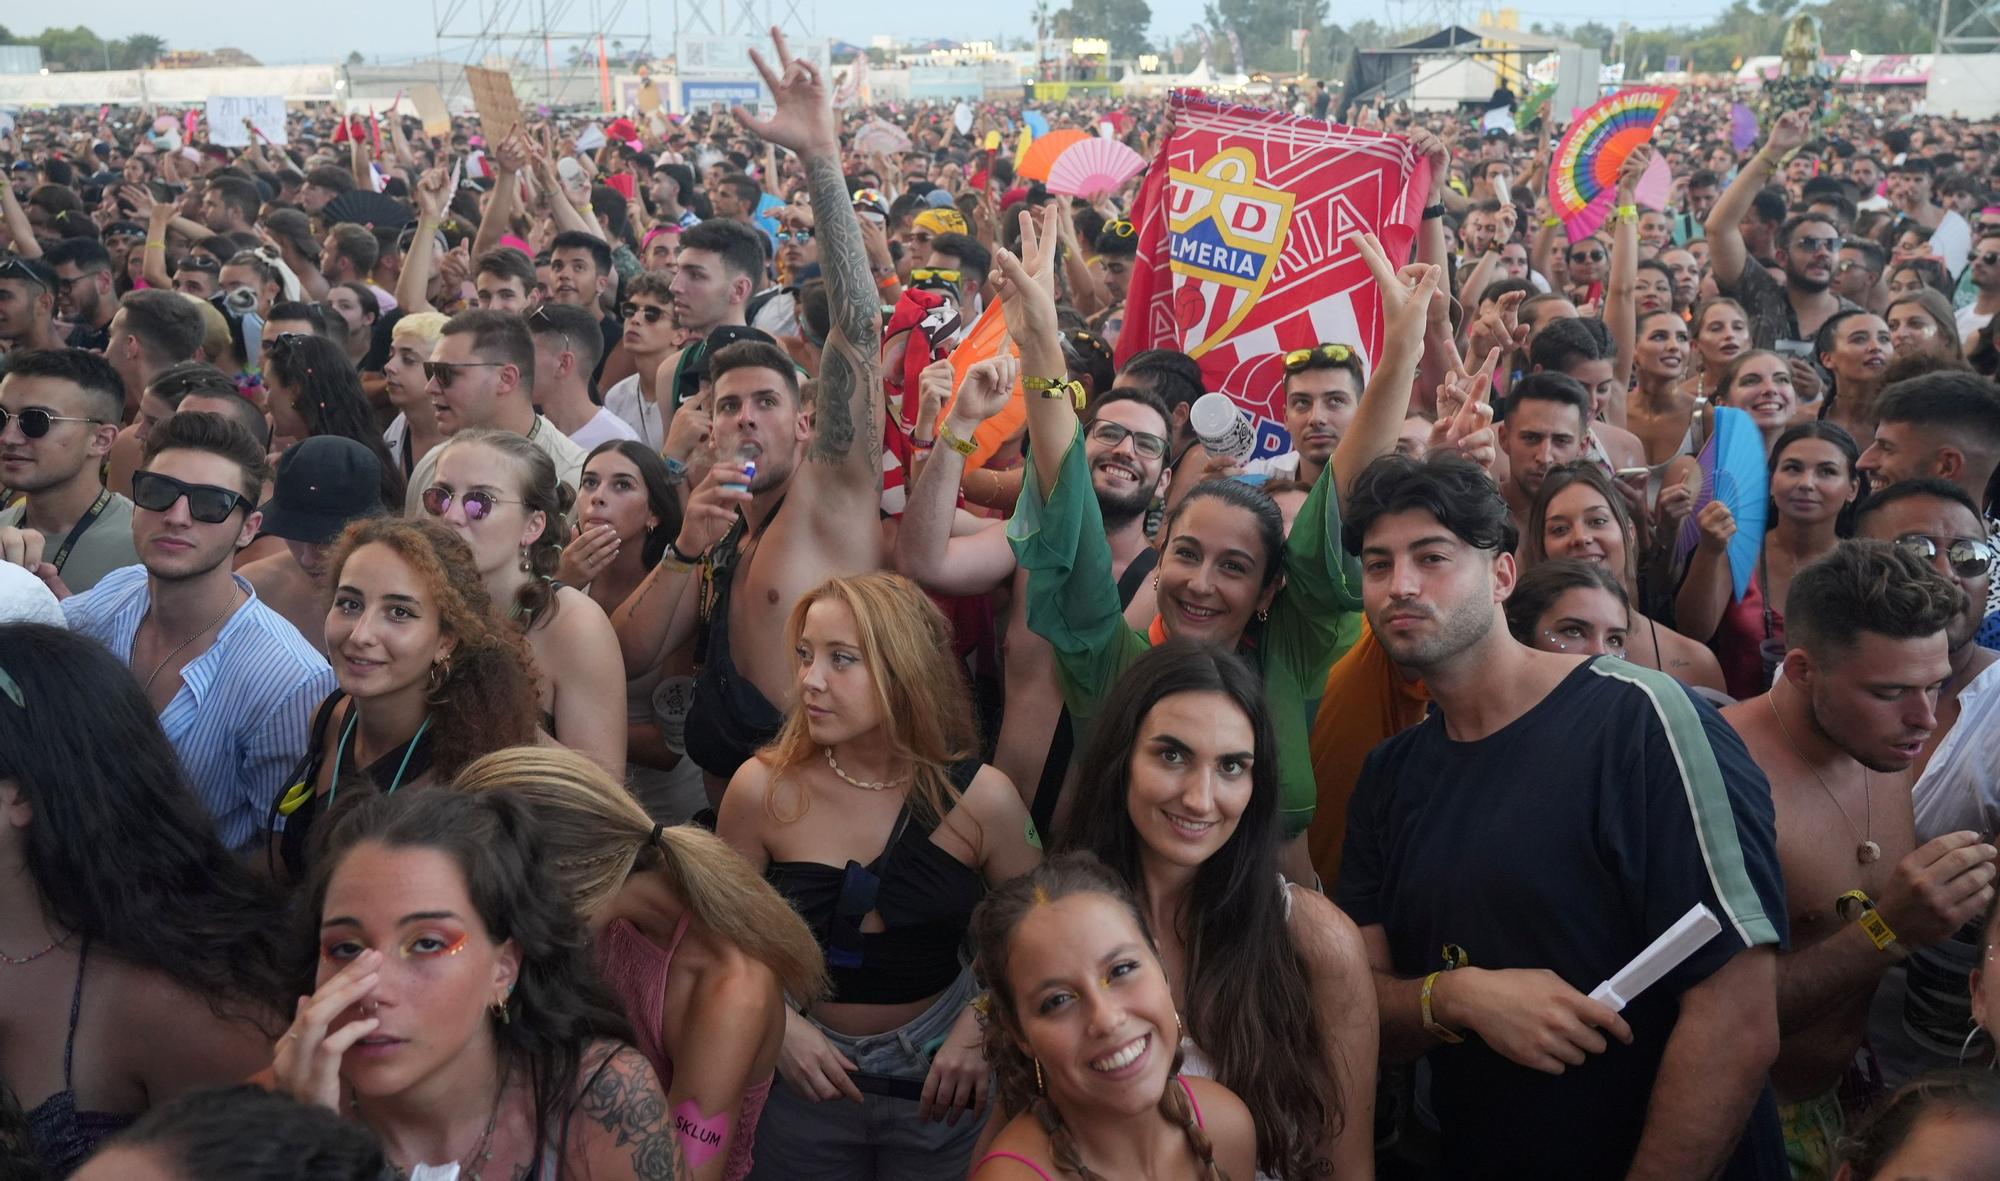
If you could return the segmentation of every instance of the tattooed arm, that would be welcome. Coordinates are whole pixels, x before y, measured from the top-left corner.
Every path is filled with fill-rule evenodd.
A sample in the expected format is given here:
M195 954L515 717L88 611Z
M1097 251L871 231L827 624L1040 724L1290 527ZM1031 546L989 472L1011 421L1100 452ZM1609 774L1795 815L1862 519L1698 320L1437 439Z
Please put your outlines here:
M880 377L880 298L840 163L841 149L827 86L812 62L792 57L782 34L773 28L774 64L753 49L751 59L771 93L777 111L768 119L758 119L739 106L735 119L764 140L795 151L805 165L822 269L828 290L831 326L824 350L814 406L814 431L800 475L812 481L814 494L832 493L842 509L862 495L873 505L880 487L884 397ZM807 504L823 504L824 495L814 495Z
M634 1048L621 1045L604 1058L612 1043L603 1043L587 1052L584 1060L585 1086L568 1120L565 1175L586 1177L593 1181L686 1181L691 1177L684 1155L672 1129L666 1101L654 1070Z

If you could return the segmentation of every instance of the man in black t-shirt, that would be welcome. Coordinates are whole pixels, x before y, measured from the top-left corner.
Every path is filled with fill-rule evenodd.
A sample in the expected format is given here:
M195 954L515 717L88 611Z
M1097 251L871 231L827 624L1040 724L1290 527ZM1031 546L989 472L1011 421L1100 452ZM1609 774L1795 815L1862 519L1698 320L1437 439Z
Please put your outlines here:
M1786 1170L1767 1076L1778 1046L1774 956L1785 918L1768 787L1739 740L1714 712L1666 675L1617 660L1537 652L1510 637L1500 610L1515 581L1514 532L1505 501L1480 469L1454 456L1423 463L1387 456L1360 473L1349 499L1344 540L1360 557L1368 622L1393 661L1422 675L1437 709L1369 755L1351 805L1337 900L1362 930L1375 974L1384 1059L1429 1057L1447 1175L1457 1178L1783 1178ZM1618 1012L1587 997L1698 903L1719 919L1721 932Z

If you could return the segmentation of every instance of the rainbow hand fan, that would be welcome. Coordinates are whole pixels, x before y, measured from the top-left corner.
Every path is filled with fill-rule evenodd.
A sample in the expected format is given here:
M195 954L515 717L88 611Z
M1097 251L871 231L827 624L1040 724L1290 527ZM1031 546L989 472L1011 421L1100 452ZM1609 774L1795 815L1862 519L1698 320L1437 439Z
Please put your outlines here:
M1683 522L1677 540L1677 552L1683 560L1695 550L1701 535L1697 520L1702 509L1711 501L1721 500L1733 514L1737 528L1726 548L1735 599L1739 602L1747 591L1761 557L1769 506L1769 484L1762 431L1746 411L1729 407L1712 407L1713 429L1697 458L1703 481L1687 520Z
M1079 141L1063 151L1049 169L1045 187L1052 193L1094 199L1100 195L1114 191L1144 168L1145 160L1134 150L1118 140L1099 137Z
M1551 168L1551 197L1555 214L1563 220L1569 241L1575 242L1595 232L1612 212L1615 200L1618 171L1635 147L1649 140L1657 123L1664 117L1679 94L1674 87L1638 87L1619 92L1593 105L1574 121L1559 144Z

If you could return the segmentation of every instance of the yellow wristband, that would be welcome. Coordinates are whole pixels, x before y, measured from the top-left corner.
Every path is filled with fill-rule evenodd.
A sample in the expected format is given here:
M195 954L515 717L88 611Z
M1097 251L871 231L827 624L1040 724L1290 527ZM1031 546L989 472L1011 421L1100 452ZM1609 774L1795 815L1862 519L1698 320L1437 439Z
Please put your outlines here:
M1423 980L1420 996L1421 1017L1425 1030L1448 1044L1460 1044L1464 1040L1462 1036L1435 1021L1433 1014L1433 993L1436 984L1443 971L1433 971Z
M1898 940L1898 936L1882 916L1873 901L1863 890L1855 889L1840 895L1836 903L1837 912L1844 918L1857 922L1879 950L1889 951Z
M144 247L148 249L158 247L156 248L165 249L167 244L164 240L150 240L145 240Z
M963 438L959 436L947 424L940 427L938 441L943 443L962 455L971 456L978 448L978 444L973 440Z
M1623 218L1629 217L1636 218L1639 212L1638 207L1634 204L1622 204L1615 207L1615 212L1618 217Z
M1084 387L1080 381L1062 378L1022 377L1023 389L1036 392L1045 398L1070 400L1077 411L1085 409L1086 396Z

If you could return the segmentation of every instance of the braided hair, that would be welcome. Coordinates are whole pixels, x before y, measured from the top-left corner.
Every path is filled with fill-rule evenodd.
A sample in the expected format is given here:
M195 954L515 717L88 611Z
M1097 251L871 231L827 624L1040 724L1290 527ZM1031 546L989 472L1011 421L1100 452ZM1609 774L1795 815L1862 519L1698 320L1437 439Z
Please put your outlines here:
M1086 1181L1104 1181L1083 1162L1067 1120L1042 1087L1038 1065L1027 1052L1008 966L1014 934L1027 915L1042 906L1073 895L1096 894L1107 896L1124 908L1143 935L1149 952L1158 952L1144 915L1124 883L1090 852L1064 853L988 894L972 916L969 933L975 949L975 971L991 997L984 1023L984 1052L995 1073L1000 1104L1008 1111L1031 1113L1048 1138L1054 1165ZM1206 1181L1228 1181L1227 1175L1215 1160L1213 1141L1196 1119L1193 1105L1179 1078L1183 1056L1177 1043L1158 1107L1163 1117L1184 1131Z

